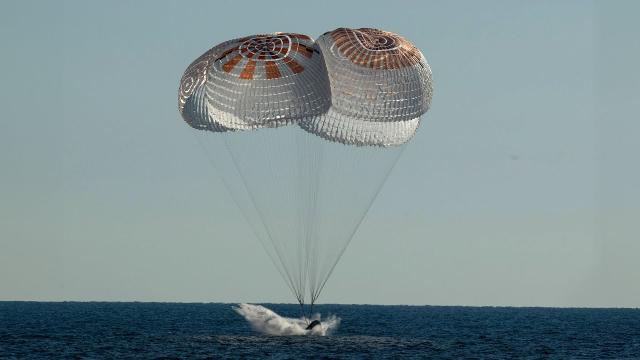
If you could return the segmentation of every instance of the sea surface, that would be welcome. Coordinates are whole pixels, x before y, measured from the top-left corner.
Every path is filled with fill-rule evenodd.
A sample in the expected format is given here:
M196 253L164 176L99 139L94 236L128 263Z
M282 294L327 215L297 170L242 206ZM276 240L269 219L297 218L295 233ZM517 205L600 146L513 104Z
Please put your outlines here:
M340 318L340 326L327 336L282 336L264 335L254 330L248 322L231 308L235 304L210 304L77 302L48 303L44 302L0 302L0 358L65 358L88 359L94 358L195 359L253 358L280 359L379 359L470 358L483 359L518 358L541 359L545 358L572 359L640 359L640 309L574 309L422 306L323 305L316 308L324 316L332 314ZM298 314L298 306L278 304L262 304L280 315L294 317Z

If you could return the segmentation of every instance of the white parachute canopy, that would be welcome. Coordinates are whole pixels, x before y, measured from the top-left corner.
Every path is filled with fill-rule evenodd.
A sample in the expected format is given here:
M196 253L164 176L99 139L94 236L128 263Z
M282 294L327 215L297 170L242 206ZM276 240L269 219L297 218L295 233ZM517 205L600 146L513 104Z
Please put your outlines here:
M187 124L198 130L197 138L258 239L300 304L315 303L328 279L404 148L417 129L421 116L428 110L432 96L431 71L422 53L409 42L396 34L374 29L340 29L323 34L317 43L304 34L282 33L250 36L225 42L208 51L189 66L181 80L179 96L179 109Z

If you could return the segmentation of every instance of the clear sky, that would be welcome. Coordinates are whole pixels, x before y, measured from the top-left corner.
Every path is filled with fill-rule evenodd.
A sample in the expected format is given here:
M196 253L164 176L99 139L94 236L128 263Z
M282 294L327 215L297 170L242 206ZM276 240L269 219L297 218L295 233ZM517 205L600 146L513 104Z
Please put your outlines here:
M640 122L637 115L640 51L637 2L541 1L395 1L391 2L197 1L190 2L148 1L16 1L3 3L0 15L0 107L0 300L107 300L237 302L291 302L295 301L266 255L259 248L223 186L201 192L202 185L221 183L176 110L178 80L188 64L211 46L234 37L274 31L301 32L315 37L336 27L375 27L399 33L415 43L425 54L434 72L435 92L432 106L324 290L320 303L344 303L571 306L640 306L640 165Z

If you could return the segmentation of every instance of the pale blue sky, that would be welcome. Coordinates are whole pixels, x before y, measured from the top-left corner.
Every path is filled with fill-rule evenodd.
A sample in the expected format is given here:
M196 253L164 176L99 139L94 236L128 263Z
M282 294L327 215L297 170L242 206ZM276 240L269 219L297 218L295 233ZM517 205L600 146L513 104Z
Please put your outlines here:
M432 107L325 288L320 303L348 303L575 306L640 306L640 192L638 99L640 51L637 2L541 1L502 1L326 2L164 2L5 1L0 18L0 38L4 47L0 59L0 166L0 300L89 300L294 302L288 289L257 244L223 186L203 194L203 184L221 183L177 112L176 95L179 78L188 64L211 46L234 37L274 31L301 32L315 37L335 27L376 27L402 34L422 49L434 71L435 91Z

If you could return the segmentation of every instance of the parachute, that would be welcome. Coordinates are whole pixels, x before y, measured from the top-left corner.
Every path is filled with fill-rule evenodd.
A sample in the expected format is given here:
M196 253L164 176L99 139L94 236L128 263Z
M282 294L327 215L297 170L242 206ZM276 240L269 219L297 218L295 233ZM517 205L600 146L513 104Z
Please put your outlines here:
M312 307L403 150L418 128L421 116L429 109L432 96L431 70L422 53L408 41L394 33L368 28L356 29L340 28L324 34L316 41L305 35L293 33L277 33L248 36L224 42L214 47L195 60L186 70L180 82L178 105L182 118L196 131L196 137L255 235L301 306L308 302Z

